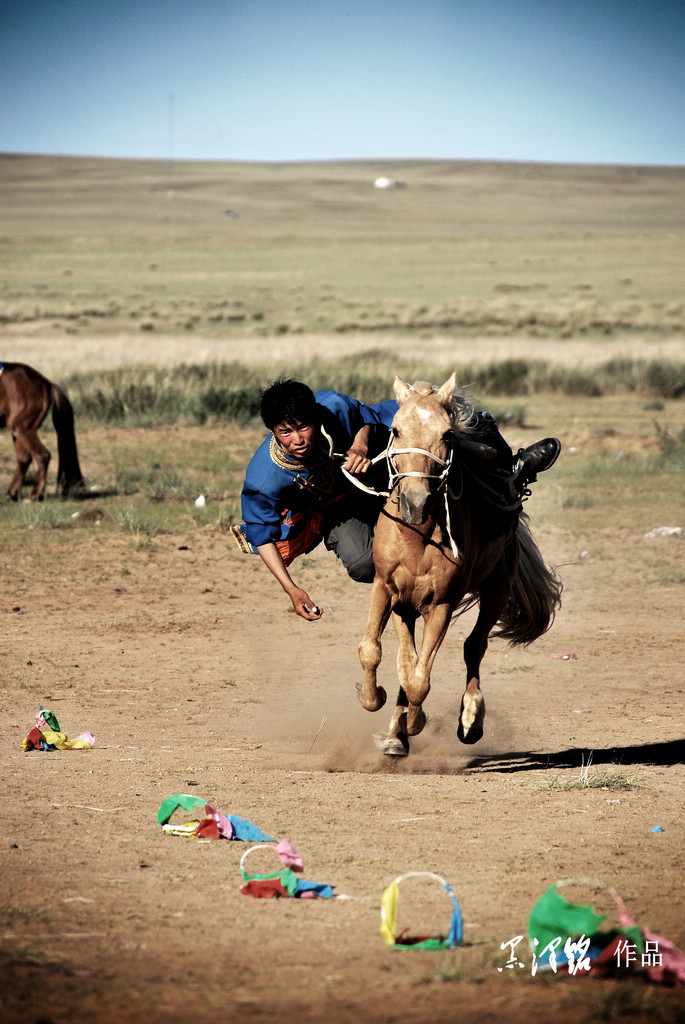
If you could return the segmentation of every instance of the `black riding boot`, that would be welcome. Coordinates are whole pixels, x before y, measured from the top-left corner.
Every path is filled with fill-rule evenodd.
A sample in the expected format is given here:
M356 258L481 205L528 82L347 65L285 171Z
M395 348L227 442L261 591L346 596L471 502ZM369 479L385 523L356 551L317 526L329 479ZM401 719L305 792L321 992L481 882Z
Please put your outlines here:
M536 481L538 473L548 470L556 461L561 450L561 445L558 439L551 437L537 442L525 449L519 449L513 468L513 485L517 493L522 494L525 490L527 485Z

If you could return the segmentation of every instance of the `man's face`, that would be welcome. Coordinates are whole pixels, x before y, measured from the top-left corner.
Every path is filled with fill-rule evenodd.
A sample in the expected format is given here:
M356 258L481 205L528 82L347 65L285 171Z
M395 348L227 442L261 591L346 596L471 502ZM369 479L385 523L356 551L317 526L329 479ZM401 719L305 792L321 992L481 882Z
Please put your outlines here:
M299 461L306 462L313 452L318 438L318 428L313 422L305 420L297 423L282 423L274 426L273 433L280 446L290 455Z

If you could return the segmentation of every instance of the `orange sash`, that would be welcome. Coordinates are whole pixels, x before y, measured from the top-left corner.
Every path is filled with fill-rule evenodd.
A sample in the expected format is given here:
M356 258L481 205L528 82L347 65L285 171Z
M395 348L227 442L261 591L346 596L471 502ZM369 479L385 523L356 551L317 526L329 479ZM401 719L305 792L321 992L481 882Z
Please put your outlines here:
M277 541L276 545L283 559L285 566L290 565L294 559L311 551L321 542L323 534L323 515L317 511L310 511L305 514L306 521L303 528L294 536L284 540ZM299 513L286 522L290 525L298 520L303 514Z

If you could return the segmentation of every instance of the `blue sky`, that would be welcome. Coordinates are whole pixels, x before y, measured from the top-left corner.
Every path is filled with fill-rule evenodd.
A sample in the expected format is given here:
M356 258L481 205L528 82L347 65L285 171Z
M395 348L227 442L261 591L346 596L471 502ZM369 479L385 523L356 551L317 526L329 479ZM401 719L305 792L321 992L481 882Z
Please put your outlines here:
M4 0L0 0L0 151L147 158L289 161L318 159L401 158L491 159L685 165L685 0L285 0Z

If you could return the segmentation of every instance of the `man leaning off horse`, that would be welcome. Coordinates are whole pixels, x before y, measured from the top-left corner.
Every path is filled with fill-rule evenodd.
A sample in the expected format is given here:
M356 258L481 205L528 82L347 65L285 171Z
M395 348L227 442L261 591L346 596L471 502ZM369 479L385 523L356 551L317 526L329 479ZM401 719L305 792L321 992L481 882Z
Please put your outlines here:
M341 467L354 476L372 483L372 458L387 447L390 426L398 407L394 399L370 406L331 390L313 392L306 384L290 379L279 379L262 392L260 414L269 433L248 464L241 496L242 523L230 529L243 552L257 553L290 599L296 614L309 621L319 620L324 610L292 579L288 568L296 558L313 550L321 541L337 555L353 580L371 583L374 578L372 550L375 524L383 504L380 498L356 487L341 473ZM479 474L503 500L514 498L517 508L528 484L555 462L561 448L558 439L547 438L514 455L498 430L496 421L487 413L476 413L476 439L487 454L478 459Z

